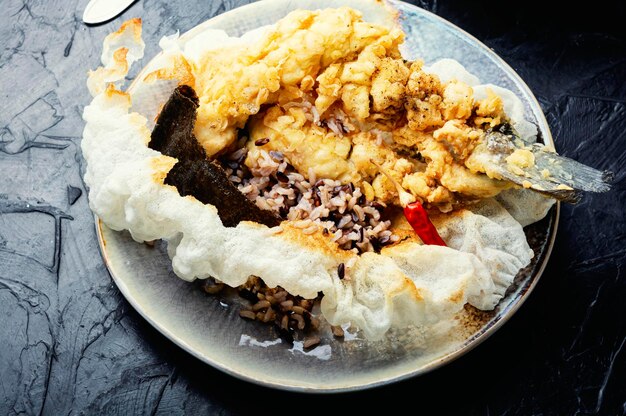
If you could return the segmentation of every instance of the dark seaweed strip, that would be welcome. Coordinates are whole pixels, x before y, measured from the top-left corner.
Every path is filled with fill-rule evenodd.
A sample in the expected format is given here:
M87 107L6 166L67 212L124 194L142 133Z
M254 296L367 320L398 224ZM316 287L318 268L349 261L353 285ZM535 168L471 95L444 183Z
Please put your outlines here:
M171 185L176 186L181 196L191 195L203 203L215 206L224 225L228 227L236 226L241 221L252 221L272 227L280 224L280 219L272 211L262 210L249 200L229 181L225 171L216 161L211 161L205 160L182 161L177 163L167 176L165 183Z
M151 140L148 146L153 149L158 151L165 155L169 156L182 160L197 160L206 159L206 154L204 150L198 142L193 134L193 129L196 118L196 110L198 106L198 99L194 90L190 86L183 85L177 87L164 106L158 118L155 126L151 135Z
M181 196L191 195L201 202L215 206L224 225L228 227L236 226L240 221L252 221L272 227L280 224L280 218L271 211L262 210L244 196L229 180L225 171L218 162L206 159L206 154L193 134L198 99L192 87L184 85L177 87L161 111L151 137L149 147L179 160L166 177L165 184L175 186Z

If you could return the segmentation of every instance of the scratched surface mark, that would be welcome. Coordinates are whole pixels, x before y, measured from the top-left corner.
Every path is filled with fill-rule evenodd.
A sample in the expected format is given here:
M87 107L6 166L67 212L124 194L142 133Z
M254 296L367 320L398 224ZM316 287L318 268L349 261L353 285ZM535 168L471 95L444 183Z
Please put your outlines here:
M126 18L143 17L147 59L157 53L160 36L188 29L215 15L239 6L247 1L191 1L140 0L120 17L103 25L87 27L79 20L88 0L3 0L0 16L0 281L0 415L156 414L163 415L202 414L237 415L268 408L275 403L299 413L319 413L320 409L349 403L353 411L363 411L392 397L395 409L409 404L428 414L501 415L620 415L626 413L626 184L626 37L622 28L626 13L622 2L597 1L585 8L526 2L513 14L510 7L483 1L475 2L423 0L412 2L455 23L491 47L511 65L529 85L544 110L560 152L588 164L617 173L612 193L588 197L578 206L564 206L554 251L545 273L527 303L497 334L461 359L425 376L371 391L325 397L322 407L317 397L268 390L231 378L197 361L160 335L128 305L112 282L100 258L82 176L83 162L79 147L83 126L81 114L89 99L84 83L87 69L98 66L102 39ZM567 19L559 7L569 7ZM440 400L442 390L452 399Z

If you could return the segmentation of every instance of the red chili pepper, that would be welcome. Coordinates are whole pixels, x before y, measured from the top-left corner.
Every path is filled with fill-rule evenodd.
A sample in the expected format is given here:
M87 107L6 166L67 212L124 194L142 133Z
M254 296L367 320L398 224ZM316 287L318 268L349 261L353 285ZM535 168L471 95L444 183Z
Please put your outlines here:
M407 205L404 209L404 214L409 223L420 238L424 244L431 245L447 246L445 242L438 233L437 230L430 220L426 211L420 202L414 202Z

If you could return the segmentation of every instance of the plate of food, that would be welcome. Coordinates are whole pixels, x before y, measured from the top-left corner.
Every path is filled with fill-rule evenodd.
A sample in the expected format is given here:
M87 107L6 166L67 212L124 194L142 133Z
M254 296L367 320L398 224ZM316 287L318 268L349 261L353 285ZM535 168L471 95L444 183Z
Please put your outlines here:
M519 308L537 282L548 259L558 224L558 201L576 202L582 191L605 192L610 176L556 154L544 115L528 87L504 61L473 37L433 14L403 2L336 0L315 1L262 0L219 15L182 34L163 37L160 53L148 62L125 90L121 86L131 65L143 57L140 19L130 20L104 39L101 67L91 72L87 83L94 100L85 109L82 148L87 164L85 176L104 260L119 290L139 313L172 341L202 361L239 378L271 387L308 392L339 392L373 387L428 372L464 354L499 328Z

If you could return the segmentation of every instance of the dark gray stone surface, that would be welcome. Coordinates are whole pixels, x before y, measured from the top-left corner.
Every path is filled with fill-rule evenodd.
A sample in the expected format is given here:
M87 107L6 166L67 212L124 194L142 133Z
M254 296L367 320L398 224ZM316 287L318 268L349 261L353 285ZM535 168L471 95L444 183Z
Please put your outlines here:
M157 53L157 39L178 29L184 31L211 17L246 1L186 1L140 0L114 21L89 28L80 20L87 1L2 0L0 19L0 335L0 414L47 414L219 414L276 413L274 406L286 407L290 412L319 413L344 404L353 412L371 409L373 404L388 403L391 409L407 408L416 413L487 415L617 415L626 413L626 182L626 39L623 23L626 17L622 2L592 2L583 8L567 4L519 2L519 7L502 2L420 1L415 2L460 26L487 44L515 68L536 95L548 118L559 151L584 163L616 172L615 189L609 194L588 196L579 206L564 206L553 256L534 293L512 320L482 345L459 360L425 376L370 391L320 397L269 390L231 378L194 359L159 334L129 306L110 279L100 257L82 175L82 109L90 100L85 86L86 70L98 66L102 38L129 17L143 17L147 59Z

